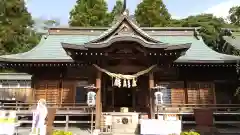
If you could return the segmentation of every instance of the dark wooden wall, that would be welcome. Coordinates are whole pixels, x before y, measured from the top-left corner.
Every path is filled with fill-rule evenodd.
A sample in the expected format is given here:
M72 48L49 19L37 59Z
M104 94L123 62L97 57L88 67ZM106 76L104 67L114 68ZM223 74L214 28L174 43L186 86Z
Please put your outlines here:
M167 83L171 92L170 91L170 96L171 104L175 105L180 104L211 104L216 103L216 97L218 89L216 89L216 80L223 80L232 82L236 81L236 71L234 67L230 68L231 67L173 67L171 68L167 67L157 69L154 74L156 83L161 84ZM41 98L45 98L48 102L59 103L76 103L76 96L77 90L81 90L80 86L90 84L95 84L96 69L91 66L86 67L70 68L69 67L61 68L40 68L35 70L33 78L33 89L35 101ZM147 83L146 83L146 87L143 83L138 85L143 89L136 92L136 105L140 104L146 107L148 103L147 100L148 92ZM112 96L108 94L109 95L102 95L102 99L106 100L107 96ZM106 101L103 101L103 105L105 105ZM145 78L143 75L142 79L146 78L147 74ZM147 82L147 80L141 82L146 82Z

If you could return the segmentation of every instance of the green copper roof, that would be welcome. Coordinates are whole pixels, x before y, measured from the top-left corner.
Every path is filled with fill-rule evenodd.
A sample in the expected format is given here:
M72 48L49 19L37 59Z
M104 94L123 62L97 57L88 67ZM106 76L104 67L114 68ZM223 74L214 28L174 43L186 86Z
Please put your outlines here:
M19 62L69 62L73 61L66 53L62 47L61 43L63 42L67 43L78 44L85 43L94 39L98 37L99 36L79 35L49 35L43 37L38 45L30 51L24 53L18 54L0 56L0 61ZM193 36L151 36L155 39L165 43L174 44L188 43L192 43L191 48L187 51L185 55L180 57L176 62L190 62L217 63L221 63L231 61L239 60L240 58L240 57L236 56L228 55L219 53L214 51L205 45L201 38L200 37L200 41Z
M233 46L234 48L239 49L240 49L240 36L230 37L232 36L224 36L224 38L226 41L227 42Z
M68 56L64 50L61 45L61 42L78 43L83 43L88 41L94 38L94 37L89 36L85 36L81 35L82 36L76 35L50 35L46 36L43 36L40 42L36 47L29 51L24 53L9 55L0 56L0 62L1 60L8 61L12 61L12 62L21 60L23 62L27 62L30 60L38 62L54 62L54 60L56 60L64 62L72 61L71 57Z
M232 36L224 36L224 38L226 41L227 42L230 44L235 48L239 50L240 50L240 32L232 32Z
M189 50L187 50L186 54L177 59L176 62L181 62L185 63L190 62L188 63L194 62L213 63L218 63L230 61L239 60L240 58L240 57L236 56L219 53L213 50L206 45L203 41L201 37L200 36L198 41L194 36L167 36L163 37L156 37L162 42L166 42L170 44L174 44L179 43L177 44L189 42L192 43L192 44Z

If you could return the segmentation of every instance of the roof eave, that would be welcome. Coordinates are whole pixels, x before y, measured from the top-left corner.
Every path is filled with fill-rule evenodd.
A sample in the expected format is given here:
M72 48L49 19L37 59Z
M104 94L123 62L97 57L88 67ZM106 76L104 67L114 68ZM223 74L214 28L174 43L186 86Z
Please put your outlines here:
M186 60L176 59L178 60L174 61L174 63L180 63L195 64L233 64L237 63L238 60Z
M111 27L69 27L65 26L67 27L61 26L63 27L59 26L61 27L50 27L49 30L100 30L105 31L103 30L107 30ZM193 31L202 28L200 27L139 27L143 30L182 30L180 31L189 30L193 30Z
M1 62L4 63L64 63L75 62L71 59L20 59L4 58L0 58L0 64Z
M87 43L83 45L81 43L80 45L76 44L65 43L61 43L65 51L68 49L79 50L87 50L92 48L93 49L102 48L106 48L112 45L116 42L136 42L140 45L145 48L158 49L163 49L167 51L181 49L189 49L191 47L191 43L189 43L173 45L165 43L151 43L144 40L139 37L135 36L116 36L112 38L107 42L97 43Z

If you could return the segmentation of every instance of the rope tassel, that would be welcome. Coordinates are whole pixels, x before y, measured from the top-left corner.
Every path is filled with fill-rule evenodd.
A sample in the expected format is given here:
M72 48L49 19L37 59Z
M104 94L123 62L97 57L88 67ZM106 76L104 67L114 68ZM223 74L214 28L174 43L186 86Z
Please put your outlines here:
M131 86L131 83L129 79L128 81L128 88L132 87Z
M136 79L132 79L132 87L136 87L137 86L137 82Z
M123 87L127 87L127 82L125 78L123 82Z

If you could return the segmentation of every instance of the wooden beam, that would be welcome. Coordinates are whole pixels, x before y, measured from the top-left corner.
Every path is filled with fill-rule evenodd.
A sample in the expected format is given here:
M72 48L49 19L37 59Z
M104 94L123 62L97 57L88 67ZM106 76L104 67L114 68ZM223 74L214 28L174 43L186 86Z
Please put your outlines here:
M101 82L102 72L98 71L97 70L96 85L97 89L96 98L96 109L95 124L95 129L100 129L101 115L102 111L101 98Z
M154 87L154 77L153 72L150 72L149 75L149 100L150 114L149 114L151 119L154 119L155 117L155 113L154 115L155 109L153 99L152 89L150 89Z

